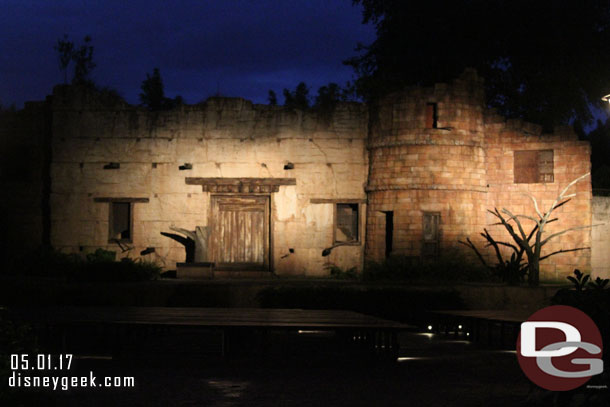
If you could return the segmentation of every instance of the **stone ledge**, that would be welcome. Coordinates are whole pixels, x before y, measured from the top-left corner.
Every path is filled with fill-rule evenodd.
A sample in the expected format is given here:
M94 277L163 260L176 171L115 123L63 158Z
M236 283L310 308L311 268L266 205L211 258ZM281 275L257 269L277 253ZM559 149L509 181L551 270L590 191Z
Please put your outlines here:
M489 193L488 188L484 187L478 187L458 185L439 185L431 184L427 185L421 184L412 184L408 185L396 185L374 186L365 186L365 192L389 191L390 190L436 190L459 191L468 192Z
M215 263L203 262L197 263L177 263L176 277L179 279L212 279L214 276L213 268Z
M219 192L242 193L265 193L278 192L281 185L296 185L296 178L205 178L187 177L184 182L188 185L202 185L202 192Z

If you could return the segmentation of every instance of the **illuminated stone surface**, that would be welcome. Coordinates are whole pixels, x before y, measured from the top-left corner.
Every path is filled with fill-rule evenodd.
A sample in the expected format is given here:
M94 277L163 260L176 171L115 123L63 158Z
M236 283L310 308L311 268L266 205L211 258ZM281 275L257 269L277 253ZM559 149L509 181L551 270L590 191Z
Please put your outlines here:
M360 103L340 103L332 114L296 111L277 106L256 105L242 98L209 98L205 103L179 107L171 111L153 112L118 101L105 101L102 96L67 86L57 86L49 101L31 104L17 117L2 116L0 130L5 134L48 134L51 145L49 207L50 243L65 252L90 252L100 247L132 257L148 247L156 248L148 257L169 269L186 259L183 245L160 234L173 226L191 230L215 221L211 200L213 194L263 194L270 197L268 246L269 268L279 275L326 275L329 263L345 269L362 267L365 258L382 261L386 253L386 213L393 211L392 254L421 256L424 212L440 214L440 253L469 250L456 243L469 236L480 247L484 244L479 234L485 226L497 239L509 240L503 229L488 225L496 221L485 210L497 207L532 215L531 193L545 210L568 182L590 171L590 147L569 129L559 128L552 134L542 134L539 126L501 117L485 107L482 80L470 69L452 83L412 88L385 97L374 110ZM607 228L569 232L545 247L546 252L583 246L593 246L593 253L588 250L558 255L541 263L541 278L562 280L576 268L608 274ZM108 242L109 203L94 202L98 197L125 198L148 198L148 203L133 203L133 238L128 252L121 253L117 245ZM553 183L514 184L514 151L553 150ZM360 244L337 246L324 258L321 251L333 246L334 204L348 199L359 200ZM593 211L590 178L575 186L577 196L555 213L561 220L548 226L548 232L592 223ZM14 199L37 203L20 209L31 214L22 225L30 236L43 236L40 206L44 193L35 176L27 189L17 182L11 186ZM229 179L243 184L240 190L234 186L186 183L186 179ZM436 128L426 128L426 105L436 104ZM608 220L609 205L596 204L596 219ZM294 179L294 183L270 185L264 179ZM41 164L32 164L32 173L45 172ZM119 169L103 169L110 163L120 163ZM260 184L243 182L245 178L260 179ZM33 148L31 162L38 162L37 150ZM179 170L187 162L193 169ZM294 169L283 169L290 162ZM46 131L44 123L53 123Z

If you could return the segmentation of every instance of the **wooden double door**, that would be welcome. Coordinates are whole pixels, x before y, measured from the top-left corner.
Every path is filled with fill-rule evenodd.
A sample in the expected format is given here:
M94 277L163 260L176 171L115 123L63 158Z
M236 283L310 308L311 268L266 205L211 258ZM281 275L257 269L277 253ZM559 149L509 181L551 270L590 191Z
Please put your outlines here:
M211 217L212 233L210 238L216 269L233 270L269 270L270 224L269 196L257 195L212 195L211 200Z

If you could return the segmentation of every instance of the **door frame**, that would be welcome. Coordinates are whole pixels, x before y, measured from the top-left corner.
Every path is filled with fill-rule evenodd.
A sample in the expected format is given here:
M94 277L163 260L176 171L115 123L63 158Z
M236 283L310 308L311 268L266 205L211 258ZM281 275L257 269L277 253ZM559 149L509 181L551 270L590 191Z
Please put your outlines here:
M273 218L271 215L273 212L273 203L272 194L242 193L218 193L216 194L210 194L208 223L211 227L210 229L211 233L209 241L212 255L211 261L215 263L216 270L239 271L273 271ZM216 228L217 216L215 216L215 207L218 199L227 198L247 198L250 197L266 197L265 209L263 217L264 222L263 229L263 242L264 246L263 253L263 264L262 266L251 263L217 263L218 240L214 238L213 234Z

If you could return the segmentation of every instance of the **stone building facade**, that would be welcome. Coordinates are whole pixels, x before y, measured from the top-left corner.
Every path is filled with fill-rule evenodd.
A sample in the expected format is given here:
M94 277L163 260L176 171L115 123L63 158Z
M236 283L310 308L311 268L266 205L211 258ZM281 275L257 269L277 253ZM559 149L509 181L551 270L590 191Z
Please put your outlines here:
M210 98L204 103L156 113L67 86L58 86L43 108L50 148L48 185L41 187L48 194L47 231L49 243L62 251L85 253L101 248L116 251L121 255L157 261L169 270L186 259L185 246L167 234L179 235L181 230L199 233L206 248L196 254L197 260L214 263L217 270L229 273L256 270L284 275L327 276L329 265L362 270L365 259L380 261L391 255L435 257L466 249L456 242L469 236L482 247L480 232L485 228L499 238L506 237L486 209L506 207L515 213L534 214L530 194L546 209L570 181L590 171L590 147L568 129L557 129L554 134L543 134L537 125L504 119L485 107L482 81L474 71L467 71L451 84L412 88L388 96L372 107L357 103L341 103L331 112L302 112L275 106L257 105L239 98ZM549 226L549 231L591 224L593 211L590 178L575 185L576 197L556 212L560 220ZM591 270L591 252L587 250L557 255L542 263L542 279L561 279L575 268ZM547 247L548 251L591 245L591 231L583 228L561 236Z
M536 215L530 195L535 197L541 209L549 208L562 189L573 180L590 171L590 147L588 142L580 141L570 128L556 129L555 134L542 134L540 126L516 120L506 120L484 106L483 82L474 71L467 71L451 85L439 84L429 88L417 87L389 96L382 101L375 116L371 117L371 129L369 137L370 169L368 184L367 255L379 261L386 255L388 243L392 246L391 252L410 256L437 255L450 249L457 249L457 241L469 236L478 247L484 247L484 239L479 235L486 227L497 240L511 242L510 238L501 226L493 226L498 221L486 210L507 208L514 214ZM555 212L560 221L547 226L549 234L564 229L591 224L592 215L590 178L586 178L570 190L577 193L572 201ZM541 264L541 277L548 280L559 280L578 267L590 271L590 250L556 255ZM587 229L570 232L544 246L547 253L562 249L591 246L591 231ZM524 225L529 231L534 224L524 220Z

